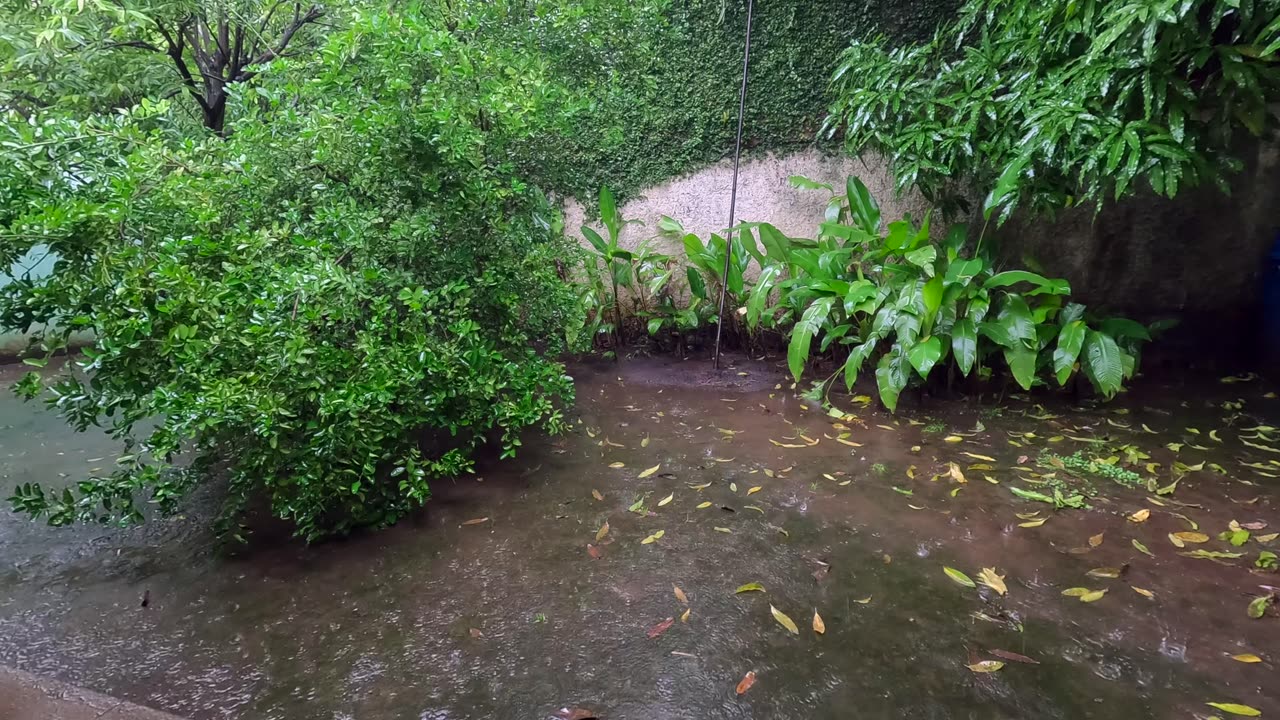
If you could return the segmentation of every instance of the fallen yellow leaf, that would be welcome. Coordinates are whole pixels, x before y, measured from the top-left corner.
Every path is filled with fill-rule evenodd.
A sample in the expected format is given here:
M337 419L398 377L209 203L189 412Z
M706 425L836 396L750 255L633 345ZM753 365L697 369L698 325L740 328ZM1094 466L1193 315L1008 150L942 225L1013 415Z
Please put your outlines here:
M823 620L815 609L812 625L814 631L819 634L825 634L826 627Z
M1137 523L1145 522L1150 517L1150 509L1144 508L1135 512L1128 516L1129 521Z
M1248 653L1244 654L1231 655L1231 658L1239 662L1251 664L1254 663L1259 663L1263 662L1262 658L1255 654Z
M799 631L798 627L794 621L788 616L770 604L770 611L775 620L786 629L793 634L798 635Z
M665 506L673 501L674 497L674 493L667 496L658 502L657 506L661 507Z
M1004 576L998 575L994 568L983 568L979 574L979 581L991 588L1001 595L1007 594L1007 587L1004 581Z
M607 520L599 529L595 536L596 543L600 541L608 534L610 530L610 526Z
M646 478L652 475L657 472L660 468L660 464L651 467L641 472L637 477L641 479Z

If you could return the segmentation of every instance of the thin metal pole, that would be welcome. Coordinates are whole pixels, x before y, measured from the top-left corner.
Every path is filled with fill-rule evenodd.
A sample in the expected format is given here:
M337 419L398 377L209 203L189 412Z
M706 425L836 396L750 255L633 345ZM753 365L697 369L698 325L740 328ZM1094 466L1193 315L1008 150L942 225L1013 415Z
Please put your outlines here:
M745 108L745 97L748 81L749 56L751 44L751 33L753 14L753 0L747 0L747 19L737 131L736 137L728 230L726 232L725 262L720 291L717 329L714 352L713 369L720 369L721 340L724 323L724 314L728 280L732 259L732 238L735 219L736 200Z

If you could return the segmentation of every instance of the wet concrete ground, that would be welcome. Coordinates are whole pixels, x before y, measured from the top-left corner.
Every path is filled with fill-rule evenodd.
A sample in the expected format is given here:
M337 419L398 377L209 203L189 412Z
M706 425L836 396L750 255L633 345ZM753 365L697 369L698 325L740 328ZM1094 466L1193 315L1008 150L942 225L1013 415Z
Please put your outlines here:
M998 406L932 400L894 418L840 397L836 406L857 417L837 419L794 396L775 364L743 362L721 377L697 363L641 361L577 368L580 426L566 437L529 440L515 462L482 464L478 477L436 484L429 508L388 531L305 548L267 531L236 558L206 550L213 491L194 499L187 514L138 529L48 529L0 515L0 662L199 720L210 718L545 718L575 707L609 718L1203 718L1224 714L1205 703L1237 703L1280 717L1280 624L1275 608L1252 620L1245 608L1280 579L1252 565L1280 528L1278 442L1243 428L1280 425L1280 403L1260 381L1173 386L1148 381L1119 403L1080 409L1011 396ZM30 478L49 483L110 462L116 449L101 436L70 434L56 419L5 395L0 400L0 492ZM1168 487L1176 460L1193 467L1170 493L1161 495L1092 478L1091 509L1063 509L1013 496L1010 485L1043 492L1068 473L1036 464L1041 451L1107 453L1127 445L1150 456L1158 487ZM974 578L987 566L1004 576L1008 594L953 583L944 565ZM1216 538L1233 521L1254 528L1240 548ZM1175 548L1168 534L1192 531L1191 523L1210 540ZM1077 586L1107 593L1088 603L1061 593ZM1218 561L1179 555L1198 549L1243 555ZM774 621L770 605L796 621L798 635ZM1004 668L983 674L966 666L1003 658ZM1089 577L1096 568L1123 569L1120 578ZM749 671L757 680L743 695L734 688ZM825 635L812 630L814 611L824 619ZM765 592L734 592L755 581ZM1257 654L1258 664L1231 658Z

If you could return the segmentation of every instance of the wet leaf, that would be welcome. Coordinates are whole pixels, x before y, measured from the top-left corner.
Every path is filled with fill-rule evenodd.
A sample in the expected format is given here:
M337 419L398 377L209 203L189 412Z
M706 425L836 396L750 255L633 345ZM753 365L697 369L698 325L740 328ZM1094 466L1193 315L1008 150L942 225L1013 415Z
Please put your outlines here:
M649 477L656 473L660 468L660 464L651 467L641 472L637 477L641 479Z
M1269 534L1261 535L1254 537L1254 540L1259 543L1269 543L1273 541L1278 537L1280 537L1280 533L1271 533Z
M1073 597L1081 597L1091 592L1088 588L1078 587L1073 587L1065 590L1060 593L1064 596Z
M667 496L659 501L657 505L659 507L665 506L673 501L674 497L674 493Z
M681 615L680 620L683 623L687 623L689 618L691 614L691 608L687 608Z
M826 628L825 623L816 610L815 610L812 623L813 630L819 634L825 634Z
M763 515L766 512L761 508L754 505L745 505L743 509L750 509L758 512Z
M1130 586L1133 590L1141 595L1150 599L1154 599L1155 595L1152 591L1136 586Z
M595 536L595 540L598 542L602 540L610 531L610 526L608 521L605 521L601 527L600 527Z
M610 468L617 469L624 468L625 464L622 462L614 462L609 465Z
M952 461L949 465L949 474L952 479L959 483L967 483L967 479L957 464Z
M762 486L755 486L747 490L749 491L745 494L749 495L753 494L762 490Z
M1250 602L1247 608L1247 613L1250 618L1255 619L1261 619L1266 612L1269 606L1275 601L1275 595L1265 595L1256 598Z
M675 617L670 617L658 623L648 630L647 636L650 640L658 637L667 631L675 622Z
M572 707L565 707L556 711L555 716L561 720L598 720L599 716L593 712L582 708Z
M736 482L731 482L729 486L730 490L735 493L737 492L737 487Z
M1039 661L1021 654L999 649L993 649L988 651L990 654L1003 659L1015 662L1038 665Z
M686 595L682 589L675 585L673 585L673 593L677 600L684 604L688 605L689 603L688 599Z
M1234 559L1242 557L1243 553L1238 553L1215 551L1209 551L1201 549L1179 553L1187 557L1216 560L1221 559Z
M742 695L748 691L752 687L756 680L756 675L754 671L748 671L737 685L735 689L737 695Z
M647 448L650 443L650 438L646 435L642 440L640 444L641 448Z
M587 544L587 551L589 556L593 559L600 559L602 556L602 551L596 546L591 544Z
M1087 593L1079 597L1080 601L1086 603L1092 603L1102 598L1108 592L1105 588L1101 590L1095 590Z
M732 531L728 528L716 526L713 529L718 532L727 534L731 534Z
M965 666L975 673L989 673L998 671L1006 665L1003 661L985 660Z
M896 486L892 486L893 490L901 494L908 496L913 496L914 492L908 489L904 489Z
M755 592L765 592L765 587L758 582L750 582L739 587L735 590L735 594L757 591Z
M1033 528L1038 527L1044 524L1048 520L1045 518L1041 518L1039 519L1033 520L1021 523L1019 523L1019 527L1028 528Z
M972 453L965 451L967 452L962 452L962 454L975 459L983 461L993 463L998 461L994 458L989 456Z
M1138 551L1151 557L1155 557L1153 553L1142 543L1136 539L1132 539L1131 542L1134 548L1136 548Z
M872 600L872 596L868 596L865 598L859 599L855 599L854 602L856 603L865 605L870 603Z
M976 588L976 583L968 576L964 573L956 569L948 567L943 568L945 574L956 583L969 588Z
M592 493L593 498L598 501L604 501L604 496L597 490L593 488Z
M955 435L951 435L943 438L944 442L951 443L958 443L963 441L962 437Z
M1112 579L1119 578L1124 571L1124 568L1108 567L1090 569L1086 574L1092 577Z
M696 509L704 509L709 507L713 504L709 501L705 501L696 506Z
M1208 535L1202 533L1196 532L1183 531L1170 534L1171 542L1174 538L1183 543L1201 543L1208 542L1210 539Z
M1251 664L1263 662L1262 658L1255 654L1249 653L1233 655L1230 658L1242 663Z
M798 627L794 621L788 616L779 610L771 604L770 611L774 619L787 630L793 634L798 635L799 631Z
M1007 594L1007 587L1004 581L1004 576L996 574L995 568L983 568L979 574L979 580L985 585L991 588L1001 595Z
M1233 715L1251 717L1261 716L1261 711L1246 705L1231 703L1205 703L1209 706L1227 713Z
M641 544L652 544L663 537L665 533L665 530L660 530L648 536L641 541Z
M480 518L475 518L467 520L461 523L462 526L469 526L478 525L486 522L490 519L487 517Z
M1104 533L1099 533L1094 535L1089 538L1089 547L1098 547L1103 543L1104 539Z
M1145 522L1150 517L1150 509L1143 508L1135 512L1128 516L1128 520L1132 522L1139 523Z
M708 483L696 484L686 484L689 488L696 491L700 491L710 487L711 483L709 481Z
M629 512L639 513L643 514L644 502L644 497L639 497L628 509Z
M470 628L469 631L470 636L474 639L479 639L483 637L483 633L480 629L476 628Z

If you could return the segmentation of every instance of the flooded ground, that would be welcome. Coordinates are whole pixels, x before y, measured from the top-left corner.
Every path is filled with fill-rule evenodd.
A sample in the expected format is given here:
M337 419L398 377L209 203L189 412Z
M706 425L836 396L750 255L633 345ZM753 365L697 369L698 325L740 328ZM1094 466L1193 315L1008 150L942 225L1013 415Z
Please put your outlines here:
M529 440L517 461L483 464L478 477L436 484L429 508L389 531L308 547L265 533L234 559L206 551L214 491L193 499L186 515L125 531L97 528L52 530L0 515L0 662L197 719L540 718L593 715L603 718L1203 718L1226 714L1206 703L1235 703L1280 718L1280 620L1274 607L1251 619L1280 578L1254 566L1280 530L1280 433L1248 428L1280 426L1280 400L1261 381L1174 386L1147 381L1121 402L1078 409L1014 396L993 407L933 400L894 418L847 398L834 399L844 418L795 397L775 364L743 362L718 378L701 363L647 361L579 368L578 428L562 438ZM27 479L54 482L111 462L116 448L100 436L72 434L56 419L5 394L0 400L0 493ZM1078 450L1087 459L1116 457L1143 480L1128 488L1069 459ZM1089 508L1073 509L1015 496L1011 487L1068 502L1084 488ZM794 634L771 614L771 606L796 624ZM755 684L736 692L749 672Z

